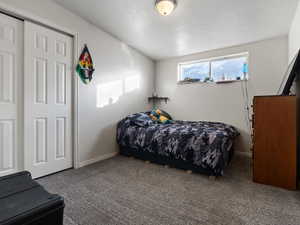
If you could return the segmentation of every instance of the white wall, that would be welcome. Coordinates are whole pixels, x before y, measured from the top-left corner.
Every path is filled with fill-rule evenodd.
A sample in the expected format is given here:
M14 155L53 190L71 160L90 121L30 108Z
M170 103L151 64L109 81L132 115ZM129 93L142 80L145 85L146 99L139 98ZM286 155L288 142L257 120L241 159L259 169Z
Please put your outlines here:
M161 107L170 113L175 119L215 121L224 122L233 125L238 128L242 135L239 139L237 146L237 151L249 151L250 135L249 130L245 121L245 106L241 89L242 82L238 82L227 84L195 84L177 85L177 67L178 63L187 61L196 60L245 52L249 52L249 79L248 84L251 103L253 95L269 95L276 94L281 82L287 66L288 52L288 40L286 36L269 40L228 48L222 49L181 57L160 61L157 64L156 81L156 92L160 95L170 97L171 101L166 105L162 103Z
M289 34L289 60L291 61L294 57L297 52L300 48L300 2L299 2L294 18L293 22L292 22Z
M50 21L62 27L75 31L79 33L79 51L83 47L84 43L88 44L93 57L96 69L95 74L95 78L89 86L79 83L79 155L81 164L117 151L117 147L115 138L116 128L116 122L126 115L139 111L147 110L151 107L147 102L147 97L152 93L154 84L153 84L155 69L155 65L153 61L106 33L63 8L50 0L1 0L0 3L13 7L17 9L29 12L37 16ZM117 100L116 104L111 104L101 107L97 107L97 101L103 101L108 99L103 99L103 88L113 89L120 96L114 96ZM125 80L129 77L140 80L140 86L125 87ZM97 94L100 88L100 96Z

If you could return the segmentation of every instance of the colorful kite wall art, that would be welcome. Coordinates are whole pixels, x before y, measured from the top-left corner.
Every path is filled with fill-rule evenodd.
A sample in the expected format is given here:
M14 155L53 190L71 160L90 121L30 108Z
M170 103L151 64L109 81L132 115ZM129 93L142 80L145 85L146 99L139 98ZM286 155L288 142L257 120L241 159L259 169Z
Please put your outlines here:
M92 80L94 71L95 71L92 58L87 46L86 44L80 56L78 64L76 68L76 70L79 76L84 84L89 84Z

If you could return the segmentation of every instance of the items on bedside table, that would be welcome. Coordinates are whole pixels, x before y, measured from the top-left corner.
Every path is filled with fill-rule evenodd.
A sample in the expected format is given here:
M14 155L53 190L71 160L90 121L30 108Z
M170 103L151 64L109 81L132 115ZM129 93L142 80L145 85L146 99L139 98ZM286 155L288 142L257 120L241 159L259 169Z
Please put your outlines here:
M170 99L167 97L160 97L156 94L158 93L152 93L154 94L150 97L148 97L148 102L150 102L148 103L153 102L154 105L156 105L156 103L161 103L159 102L163 101L167 104Z
M254 114L253 121L253 178L254 182L280 187L292 190L297 189L297 141L296 130L297 126L296 121L296 96L259 96L254 98L253 110Z
M48 193L44 188L31 178L31 174L28 172L22 172L11 175L0 178L0 225L24 225L26 224L31 225L63 225L64 201L62 197Z

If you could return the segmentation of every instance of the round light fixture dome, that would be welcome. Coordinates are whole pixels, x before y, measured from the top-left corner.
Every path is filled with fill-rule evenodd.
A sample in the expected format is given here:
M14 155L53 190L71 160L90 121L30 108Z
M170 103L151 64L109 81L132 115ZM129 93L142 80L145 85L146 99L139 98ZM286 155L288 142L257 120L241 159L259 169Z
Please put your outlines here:
M157 10L161 15L166 16L172 13L176 7L177 3L176 0L156 0L155 5Z

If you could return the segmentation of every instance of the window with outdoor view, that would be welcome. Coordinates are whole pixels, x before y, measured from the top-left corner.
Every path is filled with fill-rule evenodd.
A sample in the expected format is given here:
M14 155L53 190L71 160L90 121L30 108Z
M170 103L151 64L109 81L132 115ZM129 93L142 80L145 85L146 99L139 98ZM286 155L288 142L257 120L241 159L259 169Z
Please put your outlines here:
M248 53L244 53L236 55L220 57L211 59L191 62L183 63L179 63L179 82L186 83L195 82L218 82L235 81L244 80L248 79Z

